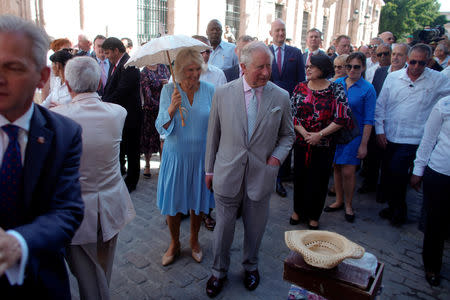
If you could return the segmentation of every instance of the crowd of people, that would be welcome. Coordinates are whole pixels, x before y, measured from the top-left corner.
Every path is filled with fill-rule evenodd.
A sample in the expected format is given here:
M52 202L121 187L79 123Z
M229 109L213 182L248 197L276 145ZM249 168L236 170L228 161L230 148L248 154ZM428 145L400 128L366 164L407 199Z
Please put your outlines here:
M31 23L13 16L0 16L0 195L0 288L6 297L29 298L37 294L49 299L71 299L65 260L77 280L81 299L109 299L109 287L118 233L136 215L130 196L137 187L141 174L140 156L146 158L142 177L151 179L150 160L152 155L159 152L161 160L158 178L156 203L167 223L171 241L161 260L163 266L172 265L181 254L180 223L183 218L190 217L190 247L193 260L201 264L204 255L198 238L201 225L214 232L212 273L206 285L206 294L213 298L221 292L230 266L230 251L237 219L242 218L244 229L242 266L244 270L243 284L250 291L256 289L260 281L258 257L269 214L269 201L273 191L283 198L289 196L282 183L292 179L294 188L292 215L285 217L293 227L303 222L312 230L319 230L322 212L344 211L343 221L355 222L358 204L353 201L354 193L376 193L376 201L388 204L378 215L396 226L404 224L407 218L406 192L408 184L418 190L423 180L424 208L424 233L423 256L426 280L433 286L439 285L444 241L447 236L450 180L450 93L449 40L444 38L433 45L397 43L391 32L384 32L356 50L348 35L339 35L327 51L322 50L322 34L316 27L307 31L305 51L287 44L285 21L276 18L271 24L269 45L247 35L235 38L232 31L215 18L208 23L205 36L192 36L206 45L202 53L186 47L176 55L172 74L164 63L142 67L125 67L133 47L132 39L98 36L92 41L80 34L76 48L66 37L50 42L46 33ZM36 87L43 90L43 101L39 104L32 102ZM362 186L356 189L356 177L359 170L364 179ZM334 202L325 207L326 194L337 197Z

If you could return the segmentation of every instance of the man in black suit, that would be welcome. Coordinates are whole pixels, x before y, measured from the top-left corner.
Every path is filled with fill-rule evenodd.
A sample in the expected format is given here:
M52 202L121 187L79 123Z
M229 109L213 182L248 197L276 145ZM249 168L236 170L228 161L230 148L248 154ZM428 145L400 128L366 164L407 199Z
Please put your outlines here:
M334 54L331 57L332 62L334 62L334 59L338 56L344 54L350 54L351 46L351 39L349 36L345 35L339 35L336 39L335 44L336 50Z
M296 85L305 80L305 67L301 50L297 48L286 45L286 27L284 21L280 19L276 19L271 25L270 35L272 36L273 45L269 47L274 57L272 64L272 72L270 80L278 86L286 90L289 94L291 96ZM287 193L281 182L281 178L289 178L291 174L291 162L290 153L280 168L276 185L276 193L282 197L286 197Z
M313 28L309 30L308 29L307 34L306 43L307 47L306 51L303 54L303 59L306 66L307 59L312 55L322 54L326 55L327 54L323 51L319 49L321 41L322 41L322 34L317 28Z
M0 262L0 299L32 299L38 297L45 299L71 299L69 281L62 251L71 241L83 218L83 204L79 179L79 170L82 147L81 134L81 127L73 121L32 102L36 88L42 88L49 77L50 69L45 65L49 42L48 35L34 24L14 16L1 15L0 20Z
M142 116L140 93L140 73L138 69L134 67L129 67L125 68L124 65L130 57L126 52L125 46L119 39L112 37L105 40L102 45L104 52L110 63L108 80L104 89L103 101L119 104L127 110L127 115L123 131L121 146L120 157L122 171L124 174L125 162L125 155L127 158L128 168L125 182L130 193L136 189L140 174L140 150L141 114Z
M240 77L242 73L241 68L239 63L238 63L229 68L224 70L224 73L228 82L232 81ZM238 61L240 61L240 57L241 53L243 47L254 40L254 38L248 35L244 35L240 37L239 38L236 44L235 52L238 58Z

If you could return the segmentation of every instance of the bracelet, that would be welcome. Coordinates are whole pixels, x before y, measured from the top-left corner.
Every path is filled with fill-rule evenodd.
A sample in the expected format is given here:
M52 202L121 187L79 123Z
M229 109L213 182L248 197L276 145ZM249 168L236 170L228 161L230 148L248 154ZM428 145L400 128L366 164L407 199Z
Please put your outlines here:
M323 134L320 130L319 134L322 138L323 136Z

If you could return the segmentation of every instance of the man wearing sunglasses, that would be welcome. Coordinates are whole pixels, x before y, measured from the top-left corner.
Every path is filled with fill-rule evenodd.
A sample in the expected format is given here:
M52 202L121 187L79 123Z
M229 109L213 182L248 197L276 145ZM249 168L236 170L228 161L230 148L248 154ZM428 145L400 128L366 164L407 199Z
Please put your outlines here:
M367 58L366 63L365 79L370 82L372 82L373 76L375 72L375 71L379 66L378 59L376 51L379 45L383 43L383 42L382 38L376 37L371 39L369 46L368 44L370 54L370 58ZM369 74L369 79L367 76Z
M408 56L408 67L391 73L387 76L376 103L375 120L375 125L377 140L381 148L385 149L383 181L383 196L388 203L388 207L380 211L380 217L390 220L393 225L399 226L405 223L407 216L406 191L409 180L409 171L413 164L416 151L422 137L425 123L433 106L440 98L450 95L450 80L440 73L425 67L432 56L432 51L430 46L423 44L417 44L410 49Z

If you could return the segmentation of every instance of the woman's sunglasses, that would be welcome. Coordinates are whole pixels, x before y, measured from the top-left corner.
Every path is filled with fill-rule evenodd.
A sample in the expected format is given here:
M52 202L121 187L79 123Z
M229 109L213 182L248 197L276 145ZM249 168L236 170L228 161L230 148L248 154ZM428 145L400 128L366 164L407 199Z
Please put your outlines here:
M361 65L354 65L348 64L345 66L347 70L351 70L352 68L356 70L360 70L361 69Z

